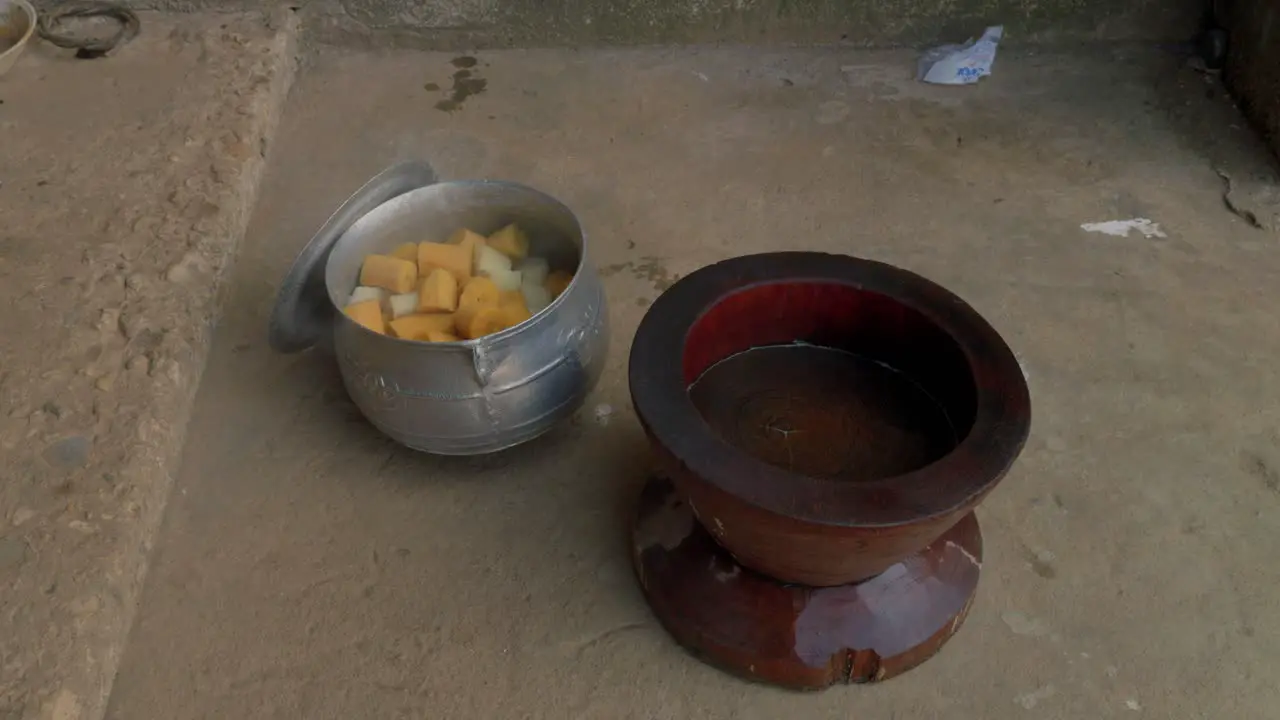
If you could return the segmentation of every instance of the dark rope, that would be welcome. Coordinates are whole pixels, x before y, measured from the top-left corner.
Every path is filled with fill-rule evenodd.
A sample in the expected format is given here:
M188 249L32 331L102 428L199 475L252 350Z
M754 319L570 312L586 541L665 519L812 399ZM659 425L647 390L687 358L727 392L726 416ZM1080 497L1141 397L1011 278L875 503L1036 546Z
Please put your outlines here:
M40 14L38 28L40 37L58 47L68 49L76 49L76 58L87 59L103 57L118 47L128 43L140 32L140 21L134 12L116 3L97 0L78 0L63 3ZM108 38L87 38L63 31L60 26L66 20L76 18L83 19L95 17L109 18L119 23L120 27L114 35Z

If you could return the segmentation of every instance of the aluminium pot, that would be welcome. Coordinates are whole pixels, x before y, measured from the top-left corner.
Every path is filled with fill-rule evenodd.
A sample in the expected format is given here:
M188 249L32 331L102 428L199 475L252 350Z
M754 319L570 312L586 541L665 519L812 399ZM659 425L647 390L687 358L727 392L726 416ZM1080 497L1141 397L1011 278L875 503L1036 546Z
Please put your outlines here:
M601 281L589 259L585 235L572 210L550 196L517 183L494 181L440 181L426 163L410 162L391 167L368 182L340 207L301 253L282 284L269 326L270 345L279 352L297 352L318 345L332 350L351 399L367 419L384 434L413 449L444 455L472 455L497 451L536 438L575 412L598 381L608 347L608 315ZM517 326L478 339L447 343L410 342L371 331L350 320L341 310L356 284L365 255L388 252L405 242L441 241L462 226L486 235L514 221L529 235L531 256L546 257L552 268L574 271L573 283L549 306Z

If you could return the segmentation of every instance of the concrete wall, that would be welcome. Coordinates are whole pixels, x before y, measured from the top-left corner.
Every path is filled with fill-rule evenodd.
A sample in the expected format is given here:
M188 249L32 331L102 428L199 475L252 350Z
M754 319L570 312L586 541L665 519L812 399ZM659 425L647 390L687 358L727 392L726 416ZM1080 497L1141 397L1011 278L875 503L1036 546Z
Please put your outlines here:
M349 36L375 35L379 45L398 42L433 47L535 46L709 42L800 43L846 43L884 46L962 40L989 24L1005 23L1009 42L1070 42L1080 40L1186 40L1195 31L1204 0L429 0L293 0L313 30ZM245 9L263 6L262 0L130 0L134 7L169 10Z
M1237 0L1224 19L1230 34L1230 50L1226 74L1227 81L1242 108L1280 156L1280 0Z

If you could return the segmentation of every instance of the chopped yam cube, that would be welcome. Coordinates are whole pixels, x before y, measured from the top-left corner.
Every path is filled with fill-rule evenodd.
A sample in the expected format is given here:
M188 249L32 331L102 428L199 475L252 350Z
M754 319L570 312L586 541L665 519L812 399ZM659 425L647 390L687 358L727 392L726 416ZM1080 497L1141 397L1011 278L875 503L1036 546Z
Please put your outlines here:
M499 301L499 307L503 314L504 321L508 327L515 326L528 319L532 316L526 304L523 293L518 290L500 292Z
M497 305L473 304L459 311L457 319L457 329L464 338L475 339L506 329L503 311Z
M460 285L464 284L472 276L473 258L471 249L467 246L463 245L423 242L418 245L418 276L425 277L430 274L431 270L438 268L446 270L453 274Z
M389 303L390 313L392 318L398 318L408 315L413 314L417 309L419 298L419 292L412 292L403 294L394 295L389 298Z
M519 271L506 271L504 272L498 272L488 275L494 282L500 291L518 291L522 283L522 273Z
M549 274L546 280L545 285L550 293L553 300L565 291L573 280L573 275L565 271L559 270Z
M454 237L459 245L468 248L472 254L473 274L478 274L482 255L487 247L484 236L468 231L459 231Z
M379 300L367 300L347 306L343 312L355 322L375 332L382 334L386 334L386 327L381 304Z
M454 275L448 271L440 268L436 268L420 282L417 310L424 313L431 312L451 312L456 310L458 306L458 282Z
M500 307L505 307L511 305L516 305L525 310L528 310L523 293L518 290L512 290L510 291L500 291L498 303Z
M517 260L522 259L528 255L529 243L527 236L513 222L489 236L488 241L488 246L494 248L508 257Z
M383 307L385 312L387 308L387 302L388 295L387 291L381 288L362 286L357 286L348 299L347 305L351 305L370 300L377 300Z
M465 228L461 228L453 233L449 238L447 243L457 245L461 244L470 246L476 244L485 244L485 236Z
M500 291L491 279L477 276L469 280L463 288L458 304L459 310L481 306L498 307L500 298Z
M510 258L493 248L486 246L479 246L476 256L475 274L491 278L501 290L517 290L521 283L522 276L520 272L512 270L512 262Z
M480 260L482 250L485 246L485 237L466 228L462 228L456 231L448 240L448 244L461 246L468 249L472 256L472 274L479 274Z
M451 314L414 314L392 320L389 324L391 334L399 338L413 340L428 340L428 333L434 332L452 333L455 329L455 317Z
M501 315L504 328L516 326L532 317L530 313L523 303L515 304L500 305L499 308Z
M394 294L410 292L413 288L418 273L414 263L393 256L372 254L366 257L361 270L359 285L382 288Z
M521 292L524 298L527 308L530 312L535 314L539 312L550 304L553 298L549 290L542 285L524 282L521 287Z
M529 257L520 264L519 269L521 271L523 280L527 280L539 285L544 285L550 271L548 263L544 258L534 257Z
M458 336L450 332L435 330L428 330L426 334L426 340L430 342L455 342L459 341Z
M390 255L402 259L416 263L418 258L418 252L417 243L404 243L396 248Z
M497 250L486 245L478 245L475 254L475 273L489 276L496 272L510 272L513 268L511 259Z

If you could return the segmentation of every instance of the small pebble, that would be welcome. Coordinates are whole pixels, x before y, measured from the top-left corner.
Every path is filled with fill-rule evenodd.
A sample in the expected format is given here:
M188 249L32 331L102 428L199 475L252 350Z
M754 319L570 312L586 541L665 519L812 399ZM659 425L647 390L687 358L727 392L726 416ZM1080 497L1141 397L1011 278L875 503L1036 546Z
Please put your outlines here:
M118 331L120 314L119 309L109 308L101 311L97 325L97 328L101 331Z
M7 571L15 569L25 561L27 547L24 541L16 537L0 537L0 571Z
M121 316L120 325L120 330L126 339L133 339L148 328L148 321L146 317L139 315L127 314Z
M44 459L51 465L67 468L79 468L87 464L91 445L90 439L82 435L76 435L61 439L49 446L43 453Z
M191 279L192 273L189 267L181 262L172 266L166 274L166 278L170 283L181 284L185 283Z

